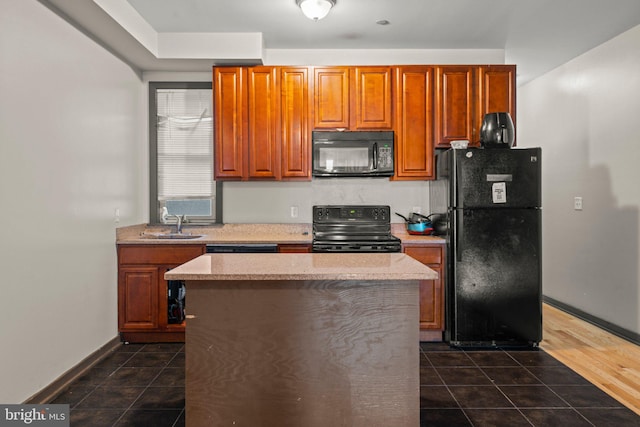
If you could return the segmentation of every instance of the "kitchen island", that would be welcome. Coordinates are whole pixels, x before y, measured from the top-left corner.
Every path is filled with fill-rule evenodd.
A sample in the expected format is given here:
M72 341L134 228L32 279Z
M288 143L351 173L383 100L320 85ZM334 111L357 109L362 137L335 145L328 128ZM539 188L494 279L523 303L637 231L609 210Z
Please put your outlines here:
M205 254L166 273L166 280L185 280L187 289L186 359L186 420L189 427L217 425L255 426L419 426L419 334L418 323L419 301L419 281L434 279L438 275L424 265L401 253L313 254Z

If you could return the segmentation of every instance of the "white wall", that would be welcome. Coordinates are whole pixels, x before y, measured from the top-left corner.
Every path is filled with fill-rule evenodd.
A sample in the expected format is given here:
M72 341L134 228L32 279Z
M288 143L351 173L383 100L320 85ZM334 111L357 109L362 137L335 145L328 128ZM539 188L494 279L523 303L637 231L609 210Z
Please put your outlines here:
M640 139L638 129L640 108L640 25L520 88L518 92L518 146L541 146L543 151L543 287L545 295L636 333L640 333L640 253L639 249L640 235L639 215L640 197ZM573 205L575 196L583 197L584 211L574 211Z
M140 194L142 178L140 165L147 161L141 155L144 101L141 82L132 70L42 5L35 1L0 0L2 12L0 17L0 196L2 321L0 325L0 403L21 403L117 335L117 277L114 211L120 209L121 226L143 222Z
M373 65L396 64L500 64L505 62L505 51L501 49L316 49L312 50L292 49L265 49L264 65Z
M414 207L419 207L421 212L425 214L429 213L429 189L427 181L394 182L386 178L331 178L327 179L314 179L310 182L224 182L223 187L223 219L225 223L288 223L312 223L312 206L324 204L371 204L390 205L392 211L407 216ZM291 218L290 211L291 206L297 206L299 214L297 218ZM399 216L392 215L391 222L403 222Z

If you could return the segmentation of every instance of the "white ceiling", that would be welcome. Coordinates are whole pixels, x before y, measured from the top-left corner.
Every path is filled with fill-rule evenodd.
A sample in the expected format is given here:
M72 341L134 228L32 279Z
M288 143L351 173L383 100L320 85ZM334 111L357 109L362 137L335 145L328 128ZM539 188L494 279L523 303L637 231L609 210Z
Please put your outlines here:
M505 63L518 65L519 85L544 73L640 23L640 0L336 0L336 5L322 21L314 22L305 18L292 0L39 0L126 61L139 71L208 71L213 64L261 62L265 51L284 49L298 49L307 51L313 49L486 49L503 51ZM375 23L384 18L391 23L383 27ZM231 47L239 52L228 52Z

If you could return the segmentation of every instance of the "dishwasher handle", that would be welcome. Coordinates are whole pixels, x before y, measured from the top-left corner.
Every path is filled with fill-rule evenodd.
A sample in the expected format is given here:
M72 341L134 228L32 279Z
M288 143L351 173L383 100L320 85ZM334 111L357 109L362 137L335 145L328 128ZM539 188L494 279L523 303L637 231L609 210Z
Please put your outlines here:
M229 244L206 244L206 253L277 253L277 244L265 243L248 243L244 244L233 243Z

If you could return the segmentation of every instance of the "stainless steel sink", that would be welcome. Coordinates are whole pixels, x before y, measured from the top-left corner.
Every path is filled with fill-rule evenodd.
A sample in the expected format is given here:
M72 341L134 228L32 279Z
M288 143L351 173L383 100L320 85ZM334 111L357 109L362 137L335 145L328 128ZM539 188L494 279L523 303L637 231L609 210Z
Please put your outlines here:
M144 234L140 237L147 239L172 239L177 240L192 239L196 239L204 236L200 234L182 233L154 233L152 234Z

